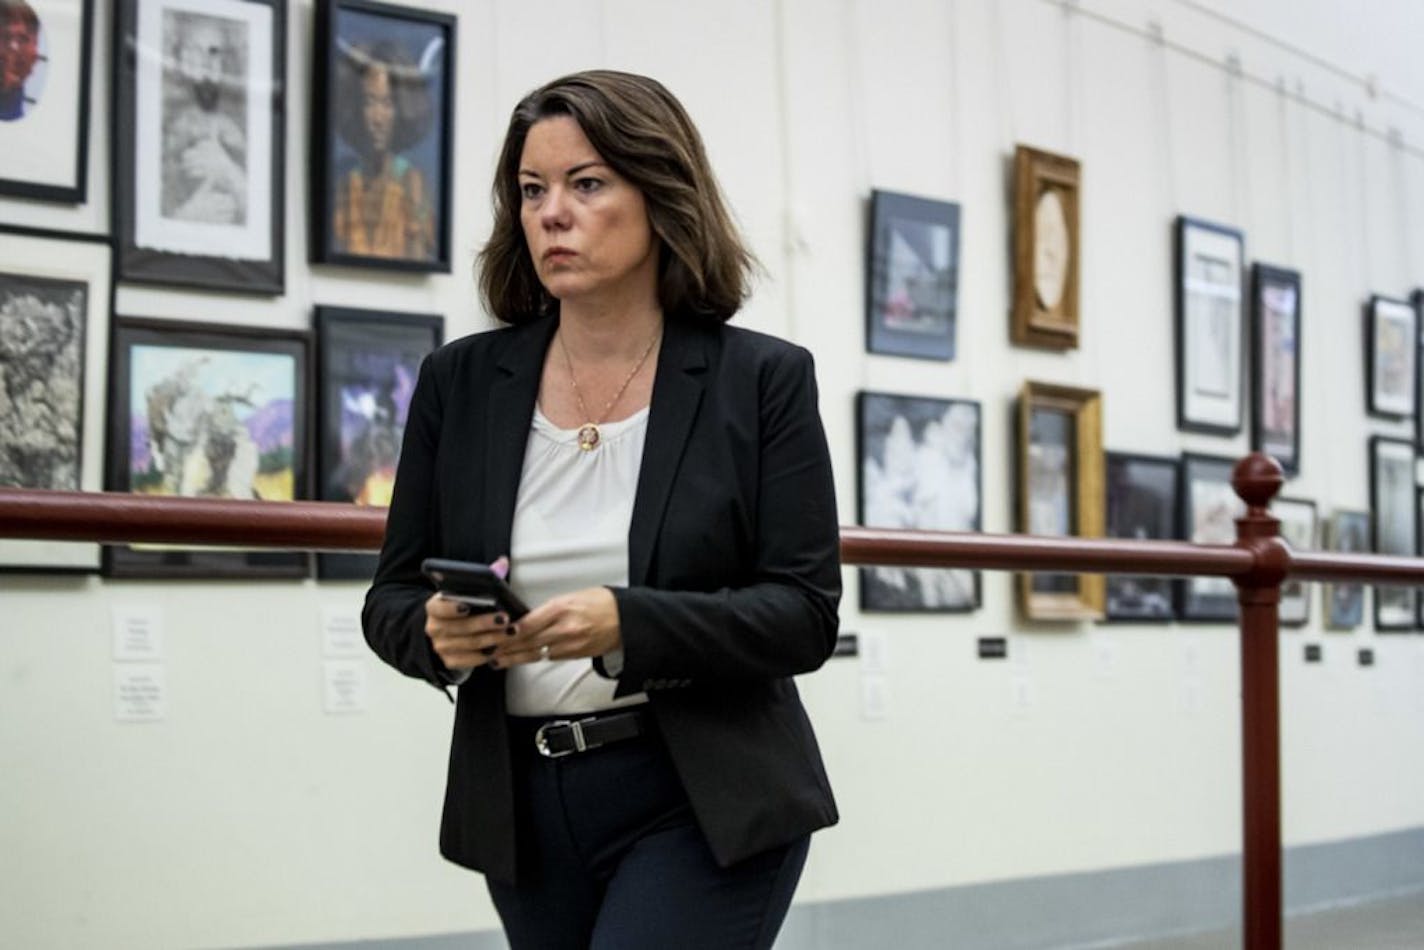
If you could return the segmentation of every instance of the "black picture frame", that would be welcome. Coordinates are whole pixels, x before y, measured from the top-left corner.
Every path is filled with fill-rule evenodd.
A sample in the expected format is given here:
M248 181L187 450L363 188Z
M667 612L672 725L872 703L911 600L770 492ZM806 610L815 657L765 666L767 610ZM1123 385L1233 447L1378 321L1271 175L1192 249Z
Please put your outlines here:
M1243 233L1237 229L1179 214L1174 226L1174 302L1177 429L1221 436L1233 436L1241 430L1244 406L1247 338L1243 302L1245 285Z
M1279 497L1271 503L1271 514L1280 521L1279 534L1295 551L1312 551L1318 548L1318 517L1316 504L1313 500ZM1299 579L1287 577L1281 584L1278 617L1279 625L1286 627L1302 627L1309 623L1312 585Z
M105 383L112 302L112 250L106 237L0 226L0 323L7 341L0 348L0 374L5 398L0 399L0 488L100 491L103 473ZM57 574L98 572L101 551L97 543L0 539L0 571Z
M1370 481L1371 542L1374 552L1413 557L1419 552L1419 534L1418 499L1415 478L1416 455L1413 440L1376 435L1370 437L1369 477ZM1418 590L1414 587L1394 586L1376 586L1374 590L1374 613L1375 629L1380 632L1396 632L1415 629L1417 621Z
M1424 455L1424 288L1416 288L1410 298L1421 327L1420 346L1416 352L1415 425L1415 438L1417 450Z
M312 115L310 256L311 262L414 272L450 272L451 266L450 238L457 18L453 15L364 0L318 0L316 14L316 52ZM360 107L361 83L374 76L392 110L385 153L377 153ZM370 170L379 165L387 194L379 220L363 226L352 219L361 210ZM403 75L413 78L392 89L390 76ZM405 69L365 72L372 65Z
M388 505L410 400L422 359L444 342L444 318L438 315L397 313L320 305L314 315L317 351L317 500L384 506ZM373 553L318 552L317 577L323 580L371 580L378 560Z
M209 0L201 13L177 0L116 0L114 32L112 227L116 248L116 276L120 281L277 296L283 292L285 247L286 0Z
M1418 414L1419 384L1419 311L1413 302L1373 294L1367 303L1365 317L1366 391L1367 411L1372 415L1388 419L1416 418Z
M1106 536L1113 538L1165 540L1179 538L1181 464L1179 458L1110 451L1105 456ZM1165 577L1109 575L1106 580L1106 617L1107 621L1165 622L1175 618L1173 581Z
M1182 458L1182 480L1179 495L1181 510L1179 522L1183 536L1190 542L1202 544L1234 544L1236 537L1235 519L1244 514L1245 506L1232 488L1231 477L1236 460L1226 457L1186 452ZM1234 622L1238 616L1238 603L1235 587L1230 579L1219 577L1190 577L1177 581L1178 600L1177 611L1179 620L1198 622Z
M861 391L856 398L858 479L857 510L858 522L869 527L953 531L981 531L982 522L982 412L977 401ZM860 606L863 611L956 613L973 611L981 605L981 580L979 570L884 567L860 568ZM937 429L926 439L931 425Z
M93 17L93 0L35 0L38 31L25 30L27 38L21 42L27 73L23 86L13 93L0 93L0 120L5 122L5 146L0 151L0 195L79 205L87 199L87 181Z
M1350 631L1364 623L1364 584L1327 581L1324 585L1324 617L1326 629L1337 631ZM1325 524L1325 545L1329 551L1349 553L1367 553L1372 550L1370 513L1365 511L1347 510L1335 510Z
M179 496L300 500L309 498L311 410L310 332L139 318L118 318L114 324L110 372L106 480L107 491ZM107 545L104 550L103 574L114 577L192 578L307 577L310 557L305 552L217 549L181 549L164 546Z
M866 346L869 353L946 361L953 360L956 353L960 228L960 209L957 203L874 189L871 194L866 274Z
M1251 273L1252 385L1252 448L1274 457L1288 476L1299 475L1301 430L1300 421L1300 382L1302 334L1301 276L1295 271L1255 261Z

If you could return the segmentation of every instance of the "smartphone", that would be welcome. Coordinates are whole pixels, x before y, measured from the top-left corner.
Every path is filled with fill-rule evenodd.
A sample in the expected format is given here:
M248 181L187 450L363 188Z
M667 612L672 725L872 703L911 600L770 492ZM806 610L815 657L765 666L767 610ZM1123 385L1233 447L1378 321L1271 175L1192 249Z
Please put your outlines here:
M470 604L474 608L499 609L516 619L529 612L528 608L501 577L487 565L479 563L428 557L422 563L422 573L434 583L444 599Z

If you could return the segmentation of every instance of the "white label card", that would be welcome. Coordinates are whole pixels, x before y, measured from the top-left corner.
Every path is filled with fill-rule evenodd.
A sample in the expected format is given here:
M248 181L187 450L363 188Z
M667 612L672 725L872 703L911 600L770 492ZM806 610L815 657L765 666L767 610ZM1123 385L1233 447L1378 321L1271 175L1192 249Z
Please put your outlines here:
M325 694L324 709L327 714L348 714L365 712L367 708L367 681L365 660L328 660L324 662Z
M157 722L167 717L165 666L158 663L115 663L114 668L114 687L115 719L119 722Z
M322 609L322 622L323 656L327 658L349 658L364 657L366 650L360 620L359 613L355 608L342 605L324 605Z
M113 660L118 661L155 662L163 659L162 639L163 627L163 614L161 608L153 605L124 605L112 607L113 649Z

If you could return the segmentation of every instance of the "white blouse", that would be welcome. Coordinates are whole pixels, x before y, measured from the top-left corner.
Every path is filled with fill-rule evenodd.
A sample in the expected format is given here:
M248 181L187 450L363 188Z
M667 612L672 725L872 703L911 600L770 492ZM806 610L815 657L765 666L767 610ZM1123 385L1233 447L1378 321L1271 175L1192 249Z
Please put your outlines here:
M510 586L531 608L556 595L594 586L628 584L628 535L647 427L648 408L620 421L600 425L600 443L589 452L578 447L577 429L558 429L535 407L512 525ZM589 658L520 664L511 668L506 677L506 701L509 714L524 716L571 715L646 702L645 692L614 699L615 681L598 676Z

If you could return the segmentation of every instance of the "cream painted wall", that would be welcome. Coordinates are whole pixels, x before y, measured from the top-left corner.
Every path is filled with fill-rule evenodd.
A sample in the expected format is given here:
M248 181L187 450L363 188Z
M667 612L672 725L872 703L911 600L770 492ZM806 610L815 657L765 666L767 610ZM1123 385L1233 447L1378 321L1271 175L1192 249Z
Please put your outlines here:
M460 14L453 274L397 279L304 264L311 4L296 0L289 14L288 293L274 300L120 287L118 313L304 327L315 303L444 311L451 337L484 328L468 265L487 225L490 168L509 108L532 85L572 69L608 65L658 75L690 108L767 275L740 322L795 338L816 353L844 523L855 518L853 396L861 388L982 401L985 530L1011 529L1010 403L1025 377L1102 388L1108 447L1141 452L1243 454L1247 442L1177 433L1173 405L1169 222L1178 211L1243 227L1250 256L1304 271L1304 471L1286 490L1329 509L1367 506L1366 435L1409 432L1364 414L1359 306L1370 293L1403 295L1424 281L1424 81L1414 47L1424 16L1413 0L1079 0L752 0L684 5L651 0L435 2ZM323 605L358 603L359 584L148 582L0 577L0 947L206 947L330 941L495 928L480 879L442 862L434 851L450 710L438 694L369 660L369 712L341 717L323 715L319 618ZM1014 617L1009 575L985 573L983 609L967 616L860 615L849 569L843 628L886 637L889 716L861 719L857 661L838 660L802 682L841 804L843 824L818 836L798 899L804 902L1232 853L1240 838L1236 638L1230 626L1025 626ZM1424 825L1424 765L1410 751L1424 743L1424 638L1323 634L1317 626L1282 635L1286 841L1320 842ZM872 186L960 201L963 215L958 360L947 365L864 355L862 325L865 198ZM1066 356L1010 348L1006 160L1018 141L1080 156L1084 170L1083 346ZM112 721L111 607L155 604L165 613L169 714L160 724L124 725ZM0 200L0 222L95 232L107 229L108 46L96 47L88 204L76 209ZM1008 635L1009 662L974 660L975 635ZM1325 663L1304 666L1301 643L1324 643ZM1374 669L1353 666L1355 647L1375 648ZM101 1L96 36L109 36L109 4Z

